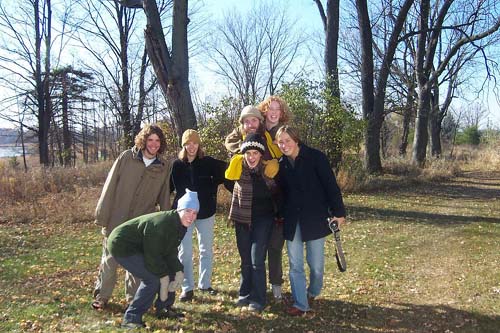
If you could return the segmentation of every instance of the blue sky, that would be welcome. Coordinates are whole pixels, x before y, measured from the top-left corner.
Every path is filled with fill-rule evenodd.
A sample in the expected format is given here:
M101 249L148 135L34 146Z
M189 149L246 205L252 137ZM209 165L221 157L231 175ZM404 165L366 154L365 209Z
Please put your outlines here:
M304 28L308 33L321 33L322 29L322 25L316 4L313 0L262 0L263 2L272 1L287 4L289 12L293 18L297 18L297 24ZM233 8L243 11L249 8L259 1L251 0L199 0L190 2L190 6L203 6L203 11L208 12L208 17L214 19L221 18L223 13ZM205 60L203 56L193 57L191 63L193 76L190 82L194 82L197 88L201 91L205 89L217 89L216 81L213 74L208 71L201 63ZM494 127L500 127L500 105L497 96L491 92L485 99L484 104L489 109L491 122ZM0 127L13 127L10 124L6 123L0 119ZM461 100L462 105L472 101L467 101ZM218 91L221 95L225 93L224 91ZM317 56L321 58L321 51ZM326 0L322 1L326 6Z

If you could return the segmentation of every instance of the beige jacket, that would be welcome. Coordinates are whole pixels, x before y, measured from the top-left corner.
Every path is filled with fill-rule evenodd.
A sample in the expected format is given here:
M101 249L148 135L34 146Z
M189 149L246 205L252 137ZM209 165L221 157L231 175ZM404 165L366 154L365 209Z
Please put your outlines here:
M242 126L237 126L225 139L225 146L228 151L233 154L239 154L240 152L240 145L243 140L243 133L241 127Z
M114 228L126 221L138 216L157 211L159 207L162 211L170 209L170 178L172 166L172 161L166 161L159 156L150 166L146 167L142 159L142 153L134 147L123 152L114 163L108 175L96 208L96 224L106 228L106 236L108 236Z

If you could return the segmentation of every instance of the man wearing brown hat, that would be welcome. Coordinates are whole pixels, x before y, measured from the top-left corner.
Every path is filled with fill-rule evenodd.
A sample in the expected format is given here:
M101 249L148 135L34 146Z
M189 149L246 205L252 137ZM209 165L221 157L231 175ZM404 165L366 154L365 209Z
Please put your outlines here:
M239 117L239 121L240 125L236 128L226 137L225 142L225 146L228 151L233 154L240 154L240 145L247 134L253 133L257 133L264 136L265 127L263 126L264 118L259 110L255 107L251 105L246 105L242 110ZM268 156L268 160L272 157Z

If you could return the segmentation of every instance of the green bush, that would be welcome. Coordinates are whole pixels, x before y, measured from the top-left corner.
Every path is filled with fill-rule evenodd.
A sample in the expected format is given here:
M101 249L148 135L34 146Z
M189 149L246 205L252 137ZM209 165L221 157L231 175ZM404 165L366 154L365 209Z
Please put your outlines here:
M481 133L478 128L477 126L469 126L464 129L460 132L458 133L457 138L456 140L457 144L464 144L479 145L481 141Z
M207 104L202 105L201 116L198 122L199 124L199 132L203 145L203 147L207 155L223 160L228 160L229 155L224 145L225 137L238 125L236 122L238 116L241 108L238 100L231 98L224 98L215 106Z
M332 165L336 168L342 160L342 154L345 152L359 152L360 146L363 136L364 122L356 118L353 108L340 102L338 98L332 96L325 83L304 79L300 79L295 82L283 85L282 89L279 93L287 102L293 117L291 124L299 130L303 142L324 152L328 157Z

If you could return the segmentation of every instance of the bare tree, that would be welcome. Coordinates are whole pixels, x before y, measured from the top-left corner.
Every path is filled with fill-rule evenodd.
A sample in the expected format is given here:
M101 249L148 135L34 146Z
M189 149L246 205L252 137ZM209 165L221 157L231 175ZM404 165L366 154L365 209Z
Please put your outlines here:
M496 33L500 27L499 4L494 1L480 1L466 4L462 2L451 0L431 4L431 0L420 0L419 7L419 31L417 39L416 62L416 67L418 90L418 104L412 158L413 163L421 167L425 165L427 145L429 140L428 128L431 111L431 104L432 90L440 76L446 69L449 63L455 59L460 50L467 46L478 48L482 54L492 41L489 37ZM453 30L458 32L459 38L451 42L439 64L434 68L438 43L444 31ZM461 15L449 15L453 4L458 8Z
M242 13L234 9L224 15L221 23L216 24L215 30L207 48L211 51L209 55L215 65L215 73L228 82L230 91L235 91L242 104L252 104L263 98L267 93L274 94L285 78L291 78L290 68L292 64L296 59L304 40L296 31L294 22L285 8L275 4L268 4L258 3L247 13Z
M160 86L166 98L173 115L176 132L180 139L184 130L191 128L197 128L197 122L190 91L189 82L189 65L187 31L187 27L189 22L188 13L188 0L173 0L172 19L172 29L171 34L172 38L171 49L167 45L158 7L156 1L152 0L122 0L121 2L124 6L132 8L143 8L146 15L147 23L145 31L146 49L154 69Z
M107 94L107 97L113 106L110 110L114 111L119 125L122 129L123 135L123 146L128 147L133 145L136 124L141 122L140 116L136 118L134 114L133 97L133 86L136 63L141 61L139 77L146 70L147 60L141 60L138 54L141 47L136 47L137 41L134 41L134 33L136 24L135 11L123 6L116 0L111 1L105 0L95 0L91 1L78 1L85 14L74 21L80 32L78 38L80 43L91 56L92 61L86 61L88 68L94 72L96 77Z
M357 10L361 44L361 70L362 104L363 116L367 123L365 137L365 167L369 173L374 173L381 172L382 168L380 154L380 132L384 117L384 111L387 83L390 72L390 68L394 58L399 41L399 37L404 25L407 14L413 4L413 0L405 0L395 18L393 28L383 55L376 81L375 80L374 66L372 26L366 1L356 0L356 6Z
M340 98L339 76L338 69L338 49L340 13L340 0L327 0L326 13L325 12L324 7L321 0L314 0L317 5L323 24L325 36L325 45L324 58L327 81L329 85L329 89L335 97Z
M64 29L69 9L59 2L58 8L62 9L61 18L58 22L59 30L54 38L53 33L53 5L51 0L23 0L16 3L12 2L8 4L0 3L0 29L5 43L1 46L2 52L0 56L0 69L6 74L1 76L0 81L15 95L28 97L27 107L33 119L25 119L22 125L36 132L38 137L40 163L46 166L50 165L49 148L49 138L50 124L52 117L52 109L50 95L51 91L49 75L51 68L51 63L55 57L53 50L55 44L62 46L62 39L65 33ZM18 117L6 117L16 123ZM27 124L30 120L37 125L32 126Z
M230 90L235 90L238 97L243 105L254 104L261 95L264 87L263 78L259 74L263 65L263 60L265 56L266 43L265 34L263 27L252 19L244 19L244 15L238 12L234 11L224 15L222 23L216 25L216 31L213 35L210 47L211 51L209 55L215 64L216 68L215 73L230 82Z

